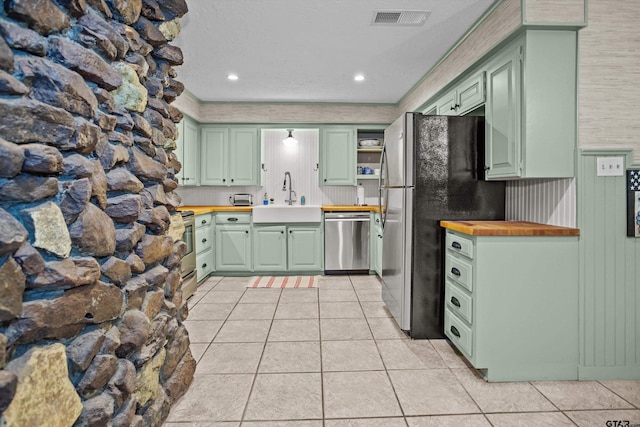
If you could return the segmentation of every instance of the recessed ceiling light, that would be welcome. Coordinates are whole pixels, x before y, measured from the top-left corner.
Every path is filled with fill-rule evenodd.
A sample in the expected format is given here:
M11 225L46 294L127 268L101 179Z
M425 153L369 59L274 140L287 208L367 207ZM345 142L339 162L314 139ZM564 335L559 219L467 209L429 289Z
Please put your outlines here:
M234 81L238 80L238 75L234 74L228 74L227 78L230 80Z
M357 74L354 76L354 80L357 81L363 81L365 80L365 76L362 74Z

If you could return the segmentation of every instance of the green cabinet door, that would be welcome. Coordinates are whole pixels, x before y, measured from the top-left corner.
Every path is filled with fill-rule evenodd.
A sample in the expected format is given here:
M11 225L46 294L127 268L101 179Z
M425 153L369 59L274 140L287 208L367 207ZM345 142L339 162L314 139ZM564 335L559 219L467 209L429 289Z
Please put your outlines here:
M520 92L521 44L516 46L498 57L487 66L487 101L485 106L486 122L486 158L485 165L488 169L486 173L487 179L498 177L507 178L521 176L521 148L520 119L521 115Z
M260 157L260 148L258 138L258 132L257 128L231 128L230 133L228 155L228 173L229 185L240 185L244 186L259 185Z
M251 261L251 244L250 225L220 225L216 226L215 235L215 247L216 271L251 271L252 262Z
M288 271L318 271L322 270L323 250L323 242L322 229L321 225L311 225L305 226L302 225L298 226L288 226L288 240L287 244L288 248Z
M179 137L176 142L177 146L176 152L179 160L182 166L180 173L175 176L177 176L179 185L186 186L194 186L199 185L199 165L198 161L199 151L199 141L198 126L196 122L185 116L178 126Z
M343 127L328 127L321 129L320 147L320 185L356 185L356 153L357 145L355 128Z
M260 226L254 225L253 230L253 247L254 271L285 271L287 268L287 247L286 226Z
M484 73L480 71L480 73L475 74L460 84L457 89L457 96L456 115L464 115L485 102L485 96Z
M437 115L456 115L457 97L457 92L454 90L441 97L437 102Z
M200 181L202 185L227 185L227 180L226 176L227 172L226 162L228 139L229 141L229 132L227 128L204 126L201 130L201 179Z

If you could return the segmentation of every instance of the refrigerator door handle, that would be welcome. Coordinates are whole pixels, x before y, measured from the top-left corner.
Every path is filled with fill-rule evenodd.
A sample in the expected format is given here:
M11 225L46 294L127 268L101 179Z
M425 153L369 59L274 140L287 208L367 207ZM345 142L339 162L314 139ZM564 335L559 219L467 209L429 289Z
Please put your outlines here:
M388 190L386 186L382 183L383 176L388 177L388 163L386 160L386 140L383 146L382 151L380 159L380 169L381 173L378 179L379 183L378 206L381 217L381 226L384 231L386 220L386 210L387 209L383 210L382 202L383 194L383 189L385 192L385 196L384 194L385 202L388 198Z

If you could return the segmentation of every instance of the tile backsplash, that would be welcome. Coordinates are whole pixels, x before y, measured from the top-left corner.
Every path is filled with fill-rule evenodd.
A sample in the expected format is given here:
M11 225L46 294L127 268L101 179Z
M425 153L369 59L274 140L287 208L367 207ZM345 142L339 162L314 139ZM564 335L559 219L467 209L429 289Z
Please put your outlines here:
M230 187L216 186L182 187L177 190L181 197L183 205L230 205L229 198L232 193L248 193L254 195L254 204L261 204L266 191L269 198L274 198L276 204L285 204L284 200L288 198L288 191L283 191L283 185L285 171L289 171L292 178L292 189L296 192L298 203L304 194L307 204L322 205L353 205L356 201L356 186L319 186L319 180L317 168L319 152L318 148L319 138L319 129L293 129L293 135L298 141L298 145L291 147L286 146L281 142L288 134L286 129L268 129L262 131L261 139L264 150L264 171L263 187L251 186L246 187L236 186ZM366 200L371 204L376 203L378 184L377 180L361 181L364 188Z

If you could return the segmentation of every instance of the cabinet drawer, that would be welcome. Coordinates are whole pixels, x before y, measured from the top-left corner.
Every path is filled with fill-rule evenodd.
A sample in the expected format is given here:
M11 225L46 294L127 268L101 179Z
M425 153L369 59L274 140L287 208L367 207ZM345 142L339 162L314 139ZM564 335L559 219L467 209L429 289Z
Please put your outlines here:
M213 250L210 248L209 250L205 251L200 254L196 256L196 262L197 278L198 282L206 278L207 275L212 271L214 263Z
M212 222L212 215L213 214L209 213L207 214L197 215L195 219L195 224L196 228L198 228L210 225Z
M196 253L198 254L210 249L211 249L213 241L212 240L211 225L206 225L208 226L203 226L196 229Z
M445 288L445 299L448 309L455 313L469 324L472 324L472 299L468 294L455 284L449 281L446 281Z
M447 307L445 310L445 333L455 346L469 357L473 356L473 340L472 331L469 327L465 325L463 321L456 317Z
M446 260L446 277L463 286L469 291L473 291L473 268L471 263L460 258L451 255L447 255Z
M218 213L216 216L216 224L249 224L251 219L251 215L247 213Z
M451 233L447 233L446 238L446 246L447 250L453 253L458 253L471 259L473 259L474 255L474 245L473 240L465 238L455 234Z

